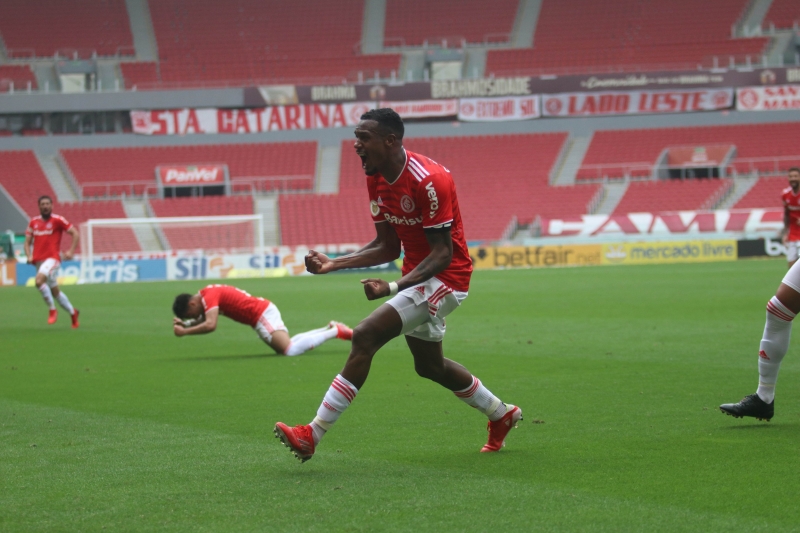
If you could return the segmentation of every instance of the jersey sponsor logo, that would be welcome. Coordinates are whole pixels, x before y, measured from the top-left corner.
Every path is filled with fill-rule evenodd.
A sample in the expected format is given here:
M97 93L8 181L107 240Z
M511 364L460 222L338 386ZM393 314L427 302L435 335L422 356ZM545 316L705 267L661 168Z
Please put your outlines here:
M401 199L400 204L403 211L407 213L411 213L415 208L415 204L413 200L408 195L404 195Z
M430 182L425 186L430 202L430 210L429 217L433 218L437 211L439 207L439 203L437 195L432 182Z
M40 230L36 229L32 232L34 236L44 236L51 235L54 233L54 229L44 230Z
M400 225L405 225L412 226L417 224L421 224L423 221L423 217L412 218L410 219L406 217L399 218L384 212L384 218L389 222L393 224Z
M374 201L370 201L370 209L372 216L377 216L380 214L380 210L378 202Z

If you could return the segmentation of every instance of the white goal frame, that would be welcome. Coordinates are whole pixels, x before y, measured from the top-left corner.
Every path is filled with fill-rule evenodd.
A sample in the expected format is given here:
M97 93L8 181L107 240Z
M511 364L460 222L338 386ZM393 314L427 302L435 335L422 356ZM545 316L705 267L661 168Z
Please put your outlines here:
M149 217L102 219L90 219L81 225L81 239L83 243L81 258L81 283L92 283L90 274L93 270L95 259L93 233L95 228L120 227L129 227L136 224L144 224L154 226L158 229L160 223L168 224L173 223L183 224L200 223L206 224L216 221L223 223L248 222L256 222L256 236L253 248L253 254L261 258L260 263L260 277L265 277L266 271L265 264L264 219L262 214L254 214L250 215L197 216L185 217ZM163 253L168 253L173 251L164 249Z

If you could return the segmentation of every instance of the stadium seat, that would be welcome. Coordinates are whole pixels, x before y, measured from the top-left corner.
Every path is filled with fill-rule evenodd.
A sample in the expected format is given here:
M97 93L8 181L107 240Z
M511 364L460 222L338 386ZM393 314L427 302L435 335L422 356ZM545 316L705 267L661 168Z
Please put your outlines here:
M460 46L462 39L469 43L496 42L504 42L509 40L520 0L497 0L490 2L483 0L461 0L457 3L433 2L426 0L386 0L385 46L418 46L427 41L439 43L444 39L456 46Z
M253 222L245 222L234 225L221 224L212 226L203 226L180 228L163 227L163 232L170 250L192 250L201 249L212 252L252 251L255 237ZM253 199L249 196L210 196L206 197L163 199L152 199L148 201L153 215L159 217L212 216L235 215L246 215L254 213Z
M122 194L142 194L146 188L156 186L155 170L158 165L179 164L227 163L234 192L244 192L254 188L261 191L280 190L308 190L313 189L317 149L315 141L282 143L252 143L145 147L66 149L60 152L78 183L83 187L83 196L112 196Z
M713 66L713 57L717 56L721 64L727 64L732 55L738 63L745 63L748 55L755 61L759 60L769 41L765 38L731 39L731 28L747 4L747 0L672 0L668 2L643 2L639 0L619 0L610 3L591 0L543 1L534 37L533 49L489 50L485 72L496 76L531 75L546 73L634 71L640 70L695 69L698 65Z
M47 195L56 200L58 200L48 180L38 162L33 151L25 150L23 151L0 151L0 183L6 191L27 214L32 217L39 215L37 200L41 195Z
M780 208L783 206L781 198L781 194L788 185L786 175L779 177L765 177L759 178L755 185L734 205L734 208L748 209L755 208Z
M57 53L63 57L91 58L93 54L100 56L134 55L133 43L125 0L26 0L0 2L0 30L9 56L17 58L34 57L50 57Z
M707 209L713 207L713 201L717 199L732 186L732 181L728 179L692 179L688 180L666 180L631 182L623 197L615 209L613 214L623 214L639 212L659 212Z
M764 18L764 26L769 27L773 25L779 29L784 29L797 28L800 24L800 6L796 0L773 0L767 13Z
M109 201L90 201L67 203L59 202L54 205L53 212L63 216L70 222L77 227L90 219L119 218L127 218L121 201L117 200ZM105 228L93 233L93 254L102 254L134 252L142 251L140 245L132 229L123 227L116 228ZM63 238L62 243L62 251L68 249L69 238ZM80 243L78 253L85 252L84 243Z
M37 82L34 74L30 67L26 65L0 65L0 93L4 92L15 91L26 91L30 85L32 90L37 88Z
M800 158L796 158L800 144L800 125L795 123L741 125L600 131L595 132L577 176L577 180L589 180L601 177L619 178L625 174L625 170L633 168L632 177L643 177L651 174L652 167L664 149L675 146L698 146L720 144L730 144L736 146L736 154L729 168L739 173L749 173L754 170L766 173L783 172L790 167L799 165ZM773 158L785 158L780 162Z

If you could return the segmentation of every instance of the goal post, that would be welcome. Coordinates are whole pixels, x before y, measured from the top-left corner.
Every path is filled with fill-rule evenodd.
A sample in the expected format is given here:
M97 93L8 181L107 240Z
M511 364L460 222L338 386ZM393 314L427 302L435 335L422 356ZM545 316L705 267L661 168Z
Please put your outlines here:
M266 273L265 265L264 222L262 214L247 215L122 218L112 219L90 219L80 226L82 244L81 263L81 282L92 283L95 264L97 260L129 257L133 258L164 257L184 255L243 254L251 255L259 258L255 263L254 274L264 278Z

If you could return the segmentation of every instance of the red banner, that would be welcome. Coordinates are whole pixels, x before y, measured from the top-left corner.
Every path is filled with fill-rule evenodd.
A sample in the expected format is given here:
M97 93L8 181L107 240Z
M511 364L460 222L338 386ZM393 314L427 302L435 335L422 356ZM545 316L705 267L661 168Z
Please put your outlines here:
M453 99L448 100L428 100L399 102L381 101L379 107L384 108L388 107L394 109L403 119L414 118L443 117L455 117L458 113L458 101Z
M696 211L661 213L632 213L624 215L585 215L564 219L541 219L541 237L556 237L573 236L607 238L616 236L679 235L683 236L701 234L759 234L773 236L783 228L783 209L772 209Z
M543 96L543 116L586 116L632 114L669 113L704 111L730 108L733 104L733 89L709 89L662 91L631 91L584 93L568 93Z
M131 111L132 128L135 133L150 135L197 134L232 134L344 127L355 126L364 112L374 107L374 103L349 103L347 104L317 104L274 106L251 109L183 109L144 111Z
M225 181L225 165L217 164L203 164L205 165L185 166L158 166L158 174L163 186L181 186L200 185L223 184Z
M460 100L458 119L464 121L478 121L487 122L525 120L540 117L539 95L499 98L464 98Z
M746 111L780 110L783 109L800 109L800 85L781 85L783 86L763 87L749 87L737 89L737 110Z

